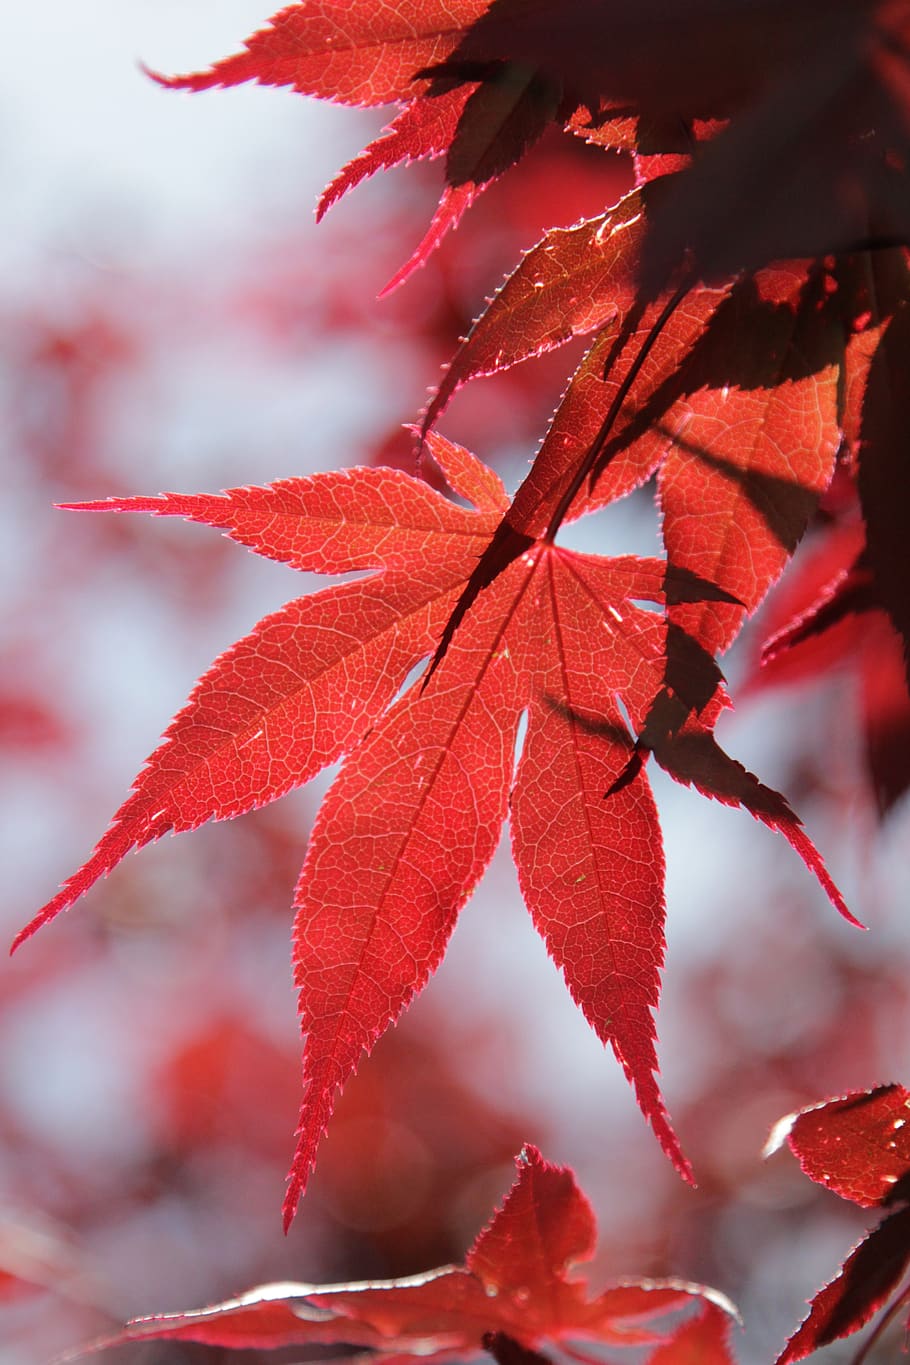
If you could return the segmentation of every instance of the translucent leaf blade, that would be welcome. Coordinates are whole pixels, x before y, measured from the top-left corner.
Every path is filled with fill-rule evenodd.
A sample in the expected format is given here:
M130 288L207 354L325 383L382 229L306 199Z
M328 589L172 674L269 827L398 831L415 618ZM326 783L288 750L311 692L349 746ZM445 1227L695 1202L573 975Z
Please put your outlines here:
M345 765L319 812L295 898L294 961L302 1030L306 1036L304 1103L285 1215L292 1218L340 1088L373 1043L424 985L442 956L458 912L492 856L506 811L516 729L523 695L521 678L510 655L507 635L521 609L530 569L518 564L468 618L447 663L426 688L412 688Z
M346 584L294 601L267 618L216 661L197 683L185 708L175 717L92 856L15 939L14 948L110 873L130 850L146 846L166 833L191 831L210 819L228 819L275 800L334 761L370 727L410 668L430 650L458 594L450 579L422 581L409 574Z
M187 495L168 493L155 497L126 497L63 505L71 510L141 512L162 516L177 516L222 530L232 539L263 556L302 570L331 573L378 568L405 568L460 555L471 538L491 534L496 522L446 500L424 482L398 470L383 468L359 468L279 481L270 485L230 489L219 495Z
M644 770L607 797L608 790L629 764L633 742L615 699L621 695L636 714L644 711L662 679L661 629L651 629L653 658L647 659L648 629L657 625L625 599L622 580L611 583L608 564L595 579L597 592L582 574L583 559L553 551L547 560L546 600L533 650L537 660L527 734L513 797L513 845L523 893L534 921L578 1005L602 1042L610 1044L663 1148L683 1176L692 1181L692 1172L672 1129L656 1081L656 1033L653 1015L658 1003L664 951L664 861L657 813Z

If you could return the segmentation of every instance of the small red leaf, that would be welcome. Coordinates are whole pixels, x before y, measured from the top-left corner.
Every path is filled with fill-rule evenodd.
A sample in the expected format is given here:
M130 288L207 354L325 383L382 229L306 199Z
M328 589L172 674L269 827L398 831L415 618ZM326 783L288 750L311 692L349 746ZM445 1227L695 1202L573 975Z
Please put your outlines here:
M900 1085L888 1085L866 1092L856 1092L802 1111L795 1116L786 1132L787 1141L808 1176L843 1197L865 1208L882 1207L907 1196L910 1171L910 1093Z
M501 518L510 506L510 499L499 476L491 468L462 446L448 440L437 433L428 433L425 444L453 492L474 505L479 511L493 513ZM416 437L418 430L416 426L411 428Z
M571 1170L547 1163L535 1147L527 1145L517 1159L519 1176L503 1204L477 1238L466 1258L466 1268L478 1277L486 1289L509 1294L522 1292L545 1312L538 1295L547 1293L553 1281L562 1280L568 1267L589 1260L595 1252L596 1224L590 1204L578 1187Z

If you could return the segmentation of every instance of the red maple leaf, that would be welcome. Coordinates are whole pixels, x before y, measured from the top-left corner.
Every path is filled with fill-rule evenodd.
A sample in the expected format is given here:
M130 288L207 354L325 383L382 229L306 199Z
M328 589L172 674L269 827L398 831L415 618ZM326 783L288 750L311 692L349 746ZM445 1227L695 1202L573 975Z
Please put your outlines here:
M152 1339L182 1340L236 1348L339 1344L365 1348L361 1359L388 1365L398 1361L467 1359L488 1351L501 1365L546 1360L538 1350L574 1341L652 1349L645 1358L653 1365L685 1365L694 1358L712 1365L733 1365L727 1337L734 1307L714 1290L677 1280L622 1280L607 1286L597 1297L588 1297L585 1281L569 1276L572 1267L593 1257L597 1229L591 1207L568 1168L551 1165L530 1145L516 1158L518 1176L503 1204L477 1238L461 1266L449 1266L402 1279L327 1286L288 1282L261 1286L237 1298L201 1310L133 1320L122 1332L97 1342L89 1350Z
M809 1177L862 1208L886 1208L892 1211L852 1249L836 1277L813 1298L808 1316L787 1343L775 1365L792 1365L822 1346L858 1331L889 1300L910 1266L910 1092L900 1085L888 1085L830 1100L781 1119L767 1146L773 1152L785 1139ZM881 1320L863 1354L893 1315L905 1304L910 1290L903 1290Z
M426 439L451 488L478 509L460 508L404 472L356 470L209 495L118 499L83 507L181 516L214 525L257 552L299 568L326 572L377 569L381 572L295 601L267 618L212 665L168 730L94 854L20 935L17 943L76 900L135 846L273 801L346 753L348 757L316 820L295 898L294 966L306 1043L304 1104L285 1214L291 1218L342 1084L437 967L458 913L493 854L512 790L514 849L523 891L536 925L598 1037L612 1045L662 1146L683 1174L690 1174L657 1088L654 1020L663 955L663 862L659 827L643 761L650 752L679 780L745 809L789 838L844 913L848 912L787 802L723 753L712 734L727 701L710 650L732 636L787 554L772 536L766 558L754 553L745 578L722 537L686 545L687 454L648 429L613 458L588 496L565 465L563 444L579 424L571 388L528 478L510 506L497 476L466 451L432 432ZM567 496L572 516L634 488L662 458L665 534L679 541L674 560L593 557L559 548L546 528ZM738 480L703 484L724 517L748 515ZM436 649L433 671L391 702L413 667ZM520 716L530 722L513 787L514 752ZM679 311L684 336L704 319ZM749 451L744 415L736 460ZM768 418L764 399L757 407L757 432ZM641 604L667 605L666 616ZM741 596L724 586L733 575Z

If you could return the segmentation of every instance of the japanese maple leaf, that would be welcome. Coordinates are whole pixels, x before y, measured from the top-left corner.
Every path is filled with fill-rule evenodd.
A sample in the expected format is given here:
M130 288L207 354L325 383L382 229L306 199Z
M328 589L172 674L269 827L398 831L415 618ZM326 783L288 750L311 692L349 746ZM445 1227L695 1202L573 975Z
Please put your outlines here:
M380 572L289 603L220 657L199 682L91 857L20 935L17 943L72 903L135 846L270 802L347 753L317 818L295 895L294 964L305 1043L303 1110L285 1214L292 1216L342 1084L439 963L459 911L493 854L512 790L512 837L521 885L534 922L592 1027L614 1050L661 1145L684 1175L691 1175L657 1089L654 1020L663 955L663 861L659 826L643 760L652 752L674 776L723 801L744 806L791 841L843 912L848 912L787 802L722 753L712 725L727 702L713 660L699 639L641 602L692 612L697 631L709 635L707 607L743 612L731 593L687 565L634 557L608 559L566 551L545 534L551 507L564 499L568 475L556 456L574 419L573 396L561 407L527 481L510 506L498 477L466 451L432 432L426 439L450 486L477 509L460 508L405 473L380 469L354 470L209 495L118 499L83 507L181 516L214 525L257 552L299 568L327 572L376 569ZM587 502L579 491L575 513L627 492L642 475L639 442L615 458ZM435 650L438 667L392 702L411 669ZM515 742L523 711L529 726L513 783ZM478 564L489 564L495 558L487 587L471 588ZM520 554L514 554L514 516L521 515ZM546 473L550 459L563 471L553 482ZM470 589L454 632L451 620Z
M862 1208L890 1211L851 1251L836 1277L813 1298L808 1316L788 1342L775 1365L791 1365L822 1346L858 1331L889 1300L910 1266L910 1092L900 1085L888 1085L830 1100L781 1119L767 1144L769 1153L786 1141L809 1177ZM903 1290L880 1321L863 1353L890 1319L906 1303L910 1290Z
M362 1359L388 1365L397 1361L471 1359L486 1351L498 1361L524 1365L548 1359L538 1353L574 1341L646 1348L650 1365L684 1365L694 1357L711 1365L733 1365L727 1337L735 1308L718 1292L677 1280L621 1280L609 1285L597 1296L589 1296L585 1282L569 1272L594 1254L596 1229L593 1213L571 1170L548 1163L530 1145L516 1158L518 1176L502 1205L476 1239L462 1266L449 1266L397 1280L322 1286L299 1283L270 1284L202 1310L133 1320L122 1332L95 1343L89 1350L149 1339L183 1340L239 1349L338 1344L364 1348Z

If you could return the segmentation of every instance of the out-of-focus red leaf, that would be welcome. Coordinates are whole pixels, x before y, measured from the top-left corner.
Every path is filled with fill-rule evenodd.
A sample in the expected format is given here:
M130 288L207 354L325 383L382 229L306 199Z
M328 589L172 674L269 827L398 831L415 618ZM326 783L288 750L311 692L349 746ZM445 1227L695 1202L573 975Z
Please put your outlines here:
M283 1050L241 1018L223 1014L205 1020L204 1026L184 1036L157 1072L155 1088L168 1123L169 1139L174 1148L203 1148L224 1139L252 1151L279 1152L285 1150L287 1115L293 1111L299 1088L299 1064L290 1049Z
M858 671L861 695L859 708L869 782L880 816L886 816L910 785L910 703L901 641L882 607L866 554L863 525L848 523L827 528L795 578L788 580L774 600L769 620L772 630L761 651L760 666L740 691L817 679L836 666L851 666Z
M859 1331L882 1306L901 1281L910 1263L910 1209L902 1208L884 1220L851 1251L837 1276L812 1299L809 1314L778 1357L774 1365L792 1365L825 1345Z
M40 750L63 749L73 736L66 721L49 702L10 687L0 689L0 749L10 752L35 752Z
M13 1298L45 1288L78 1300L84 1293L88 1297L90 1278L85 1261L74 1244L66 1240L58 1229L15 1220L6 1216L0 1219L0 1300Z
M518 1177L503 1205L477 1239L462 1268L452 1266L398 1280L346 1285L273 1284L199 1311L133 1320L121 1333L94 1343L93 1349L150 1339L173 1339L239 1348L338 1343L371 1348L373 1359L387 1363L397 1357L431 1359L473 1356L490 1347L490 1336L514 1344L513 1358L526 1359L540 1347L566 1339L635 1346L674 1341L680 1329L659 1320L690 1305L703 1306L696 1323L718 1311L735 1312L724 1298L701 1286L675 1280L628 1280L609 1286L592 1300L583 1281L567 1279L568 1264L592 1256L596 1230L591 1209L569 1170L546 1163L534 1147L526 1147L517 1159ZM701 1326L697 1333L707 1341L720 1329ZM668 1355L653 1357L670 1364Z
M863 1208L882 1207L907 1198L910 1169L910 1092L896 1084L848 1095L805 1110L780 1123L779 1142L785 1138L807 1176Z
M873 793L880 816L886 816L910 787L910 700L902 641L883 612L878 612L865 617L861 656L862 716L866 748L866 759Z
M809 607L792 619L764 643L761 659L762 667L770 665L806 643L827 635L850 617L872 610L878 606L874 582L862 548L850 566L841 570L823 586ZM833 548L839 555L842 547L837 543ZM852 533L849 538L851 544L857 541Z

